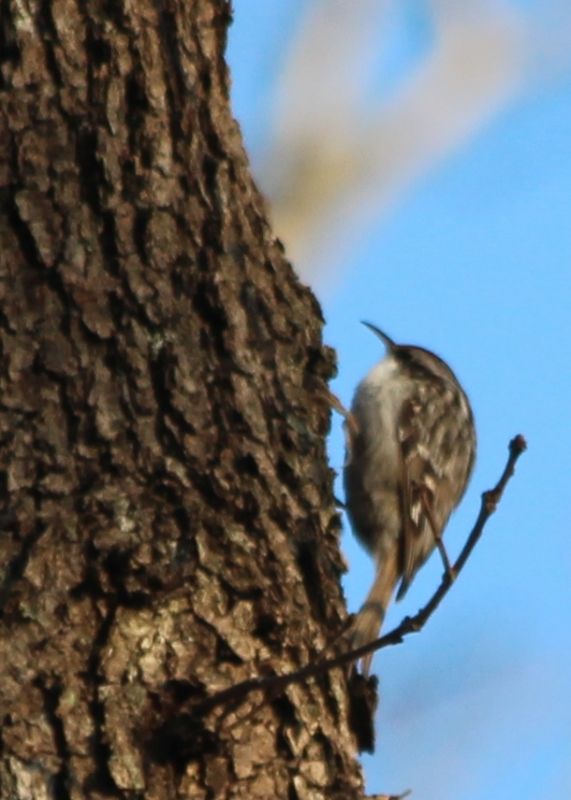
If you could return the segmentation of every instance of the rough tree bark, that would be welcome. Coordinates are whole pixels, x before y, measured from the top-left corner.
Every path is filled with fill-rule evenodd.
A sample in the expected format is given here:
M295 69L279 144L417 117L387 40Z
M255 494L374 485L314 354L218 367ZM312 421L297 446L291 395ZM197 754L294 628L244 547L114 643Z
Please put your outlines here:
M298 281L268 225L264 205L250 177L238 130L228 107L228 75L223 57L230 7L224 0L3 0L0 30L0 336L0 489L0 797L16 800L35 798L356 798L363 795L341 671L290 688L279 698L254 696L237 708L217 708L201 720L192 715L193 701L263 671L282 673L312 660L345 618L340 586L339 526L324 445L330 414L322 392L334 368L332 353L321 342L322 317L316 300Z

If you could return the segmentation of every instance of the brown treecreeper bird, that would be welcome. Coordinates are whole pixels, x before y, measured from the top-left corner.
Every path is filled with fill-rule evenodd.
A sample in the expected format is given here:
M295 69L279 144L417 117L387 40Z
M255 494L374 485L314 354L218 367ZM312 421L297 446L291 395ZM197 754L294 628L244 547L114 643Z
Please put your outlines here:
M416 573L437 546L440 550L446 569L450 567L441 539L446 522L465 491L475 459L476 436L472 412L466 395L452 371L442 359L421 347L397 344L375 326L365 323L386 344L387 353L357 387L351 409L348 456L344 472L347 510L356 536L376 560L376 575L370 593L354 621L350 633L352 648L361 646L377 638L389 602L399 580L397 600L403 597ZM373 654L363 658L363 670L367 674Z

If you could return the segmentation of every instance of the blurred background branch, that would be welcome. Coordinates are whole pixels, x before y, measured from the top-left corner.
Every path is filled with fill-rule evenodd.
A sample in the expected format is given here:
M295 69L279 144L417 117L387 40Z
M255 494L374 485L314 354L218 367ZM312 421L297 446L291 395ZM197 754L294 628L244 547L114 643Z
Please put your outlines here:
M337 267L350 246L409 186L451 152L461 147L507 106L544 83L555 79L571 65L571 5L555 0L537 4L483 0L407 2L400 0L316 0L307 3L296 35L291 43L275 91L269 136L262 153L254 153L259 179L269 198L276 229L303 278L316 282L327 280L325 273ZM414 32L407 45L399 40L398 28Z

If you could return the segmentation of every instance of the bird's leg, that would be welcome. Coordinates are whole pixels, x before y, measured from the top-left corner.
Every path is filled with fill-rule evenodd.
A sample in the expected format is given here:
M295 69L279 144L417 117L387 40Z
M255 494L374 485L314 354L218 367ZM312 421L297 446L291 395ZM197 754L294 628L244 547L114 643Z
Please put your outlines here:
M347 410L336 395L327 388L325 388L324 397L331 407L344 417L344 427L346 451L345 467L350 463L353 450L353 442L359 431L357 420L351 411Z
M444 567L446 573L451 583L455 580L456 576L456 572L450 561L450 560L443 542L441 536L435 536L436 546L440 554Z
M435 522L429 498L426 491L420 493L421 502L434 538L436 546L441 557L446 574L451 582L455 581L456 574L448 556L446 549L442 540L441 532L439 532Z

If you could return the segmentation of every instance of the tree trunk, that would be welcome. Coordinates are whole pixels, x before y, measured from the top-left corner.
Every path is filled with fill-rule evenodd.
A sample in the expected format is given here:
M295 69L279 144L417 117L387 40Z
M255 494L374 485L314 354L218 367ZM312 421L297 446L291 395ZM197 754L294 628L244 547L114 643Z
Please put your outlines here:
M346 618L340 584L339 526L324 443L330 416L323 389L334 368L332 352L322 345L320 308L309 290L301 286L268 225L263 202L251 180L238 129L228 106L228 77L223 55L230 8L225 0L26 0L3 0L0 39L1 484L0 545L0 797L15 800L97 798L361 798L344 674L338 670L265 699L256 693L235 707L218 707L199 719L192 712L193 702L262 672L281 674L313 660Z

